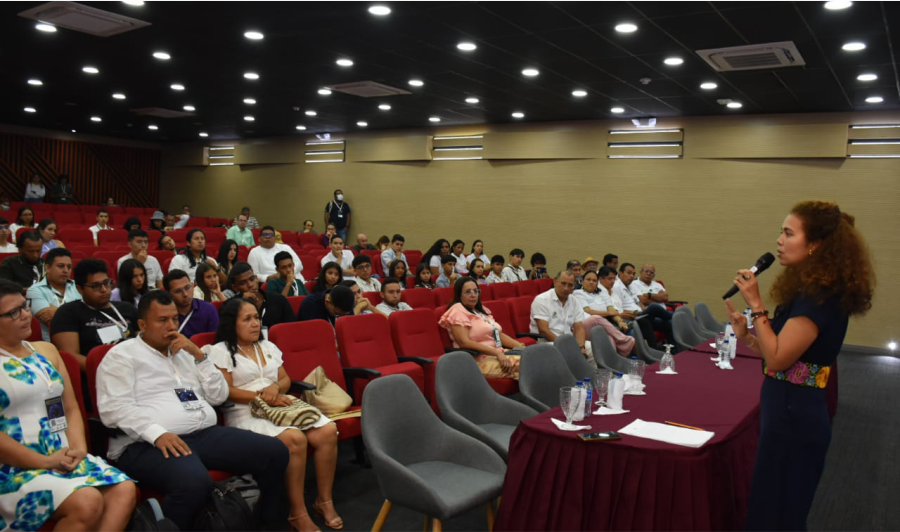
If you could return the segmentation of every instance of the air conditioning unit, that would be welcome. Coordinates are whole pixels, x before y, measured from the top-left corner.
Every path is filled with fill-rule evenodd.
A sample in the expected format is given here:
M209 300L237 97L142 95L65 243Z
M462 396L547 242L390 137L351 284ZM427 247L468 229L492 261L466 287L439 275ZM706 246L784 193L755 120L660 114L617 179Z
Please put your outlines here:
M715 70L720 72L757 70L798 66L804 66L805 62L792 41L781 42L713 49L697 50L696 53Z
M412 94L408 91L372 81L361 81L359 82L354 82L327 86L326 88L334 91L366 98L379 97L383 97Z
M148 22L73 2L55 1L46 3L17 14L20 16L59 27L102 37L108 37L151 25Z

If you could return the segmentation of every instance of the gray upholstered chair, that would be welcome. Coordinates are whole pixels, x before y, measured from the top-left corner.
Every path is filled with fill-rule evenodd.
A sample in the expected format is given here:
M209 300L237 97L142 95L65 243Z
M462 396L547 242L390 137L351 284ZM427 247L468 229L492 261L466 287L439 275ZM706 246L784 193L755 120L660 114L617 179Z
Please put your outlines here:
M635 352L639 359L643 360L648 364L653 364L660 361L664 354L665 353L652 348L647 344L639 326L635 324L633 331L635 339Z
M592 378L597 368L587 361L582 353L577 341L572 334L564 334L557 337L553 344L561 354L569 369L576 379Z
M488 505L488 528L493 524L493 500L500 496L506 470L504 462L491 447L442 423L433 411L417 386L408 376L397 374L374 379L367 387L363 396L362 434L385 501L371 530L380 531L394 503L424 513L427 519L434 519L434 530L441 530L441 522L481 505Z
M538 414L535 410L521 403L496 393L486 381L472 356L464 352L454 352L444 355L438 360L436 371L436 395L443 422L461 432L479 440L491 447L506 461L508 456L509 441L513 432L520 422Z
M519 382L521 394L524 402L536 410L542 412L559 405L559 389L564 386L573 386L577 380L569 369L558 350L551 343L543 343L526 347L520 361L520 377Z
M674 337L677 347L679 351L687 350L706 341L700 334L696 332L692 325L693 317L688 313L675 311L672 321Z
M725 323L717 321L714 317L708 306L702 302L695 303L695 310L696 318L701 327L707 330L720 333L725 331Z
M630 366L628 359L619 355L614 346L605 329L599 326L591 328L591 345L594 356L598 366L604 368L617 372L627 374L629 370Z
M717 333L701 326L688 306L682 305L675 310L675 314L681 313L690 317L690 325L696 334L704 340L714 339Z

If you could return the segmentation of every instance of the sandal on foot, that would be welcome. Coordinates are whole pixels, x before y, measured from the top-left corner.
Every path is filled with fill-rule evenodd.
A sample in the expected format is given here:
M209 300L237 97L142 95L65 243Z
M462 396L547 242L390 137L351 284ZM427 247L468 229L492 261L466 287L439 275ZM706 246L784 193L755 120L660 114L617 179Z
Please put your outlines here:
M309 513L305 513L298 516L290 517L289 515L288 520L288 522L293 526L295 530L298 530L296 526L294 526L294 522L301 519L305 518L308 519L315 525L315 524L311 519L308 514ZM316 529L319 532L321 532L318 528L317 526Z
M325 521L326 526L332 529L339 530L343 528L344 523L340 517L337 517L331 521ZM313 508L314 512L326 519L324 511L320 508L320 504L322 505L331 504L333 507L333 501L324 501L320 503L317 499L314 503Z

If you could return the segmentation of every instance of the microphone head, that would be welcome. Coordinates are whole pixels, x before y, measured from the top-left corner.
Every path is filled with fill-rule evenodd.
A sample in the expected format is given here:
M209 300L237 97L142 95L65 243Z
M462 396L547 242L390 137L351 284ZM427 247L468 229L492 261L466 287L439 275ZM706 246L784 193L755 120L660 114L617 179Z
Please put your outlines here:
M775 260L775 256L771 253L767 252L759 258L755 265L757 275L764 271L773 264Z

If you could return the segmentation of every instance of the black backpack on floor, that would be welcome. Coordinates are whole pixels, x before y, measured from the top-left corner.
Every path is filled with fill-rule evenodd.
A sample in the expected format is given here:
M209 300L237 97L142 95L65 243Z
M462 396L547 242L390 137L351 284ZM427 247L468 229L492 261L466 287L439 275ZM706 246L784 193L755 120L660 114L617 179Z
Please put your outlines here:
M132 532L175 532L179 531L178 526L172 521L164 517L161 507L156 499L150 498L138 504L135 508L128 524L126 530Z
M224 482L214 482L209 502L198 512L194 524L194 529L200 531L224 532L257 530L257 527L251 509L240 493L233 487Z

